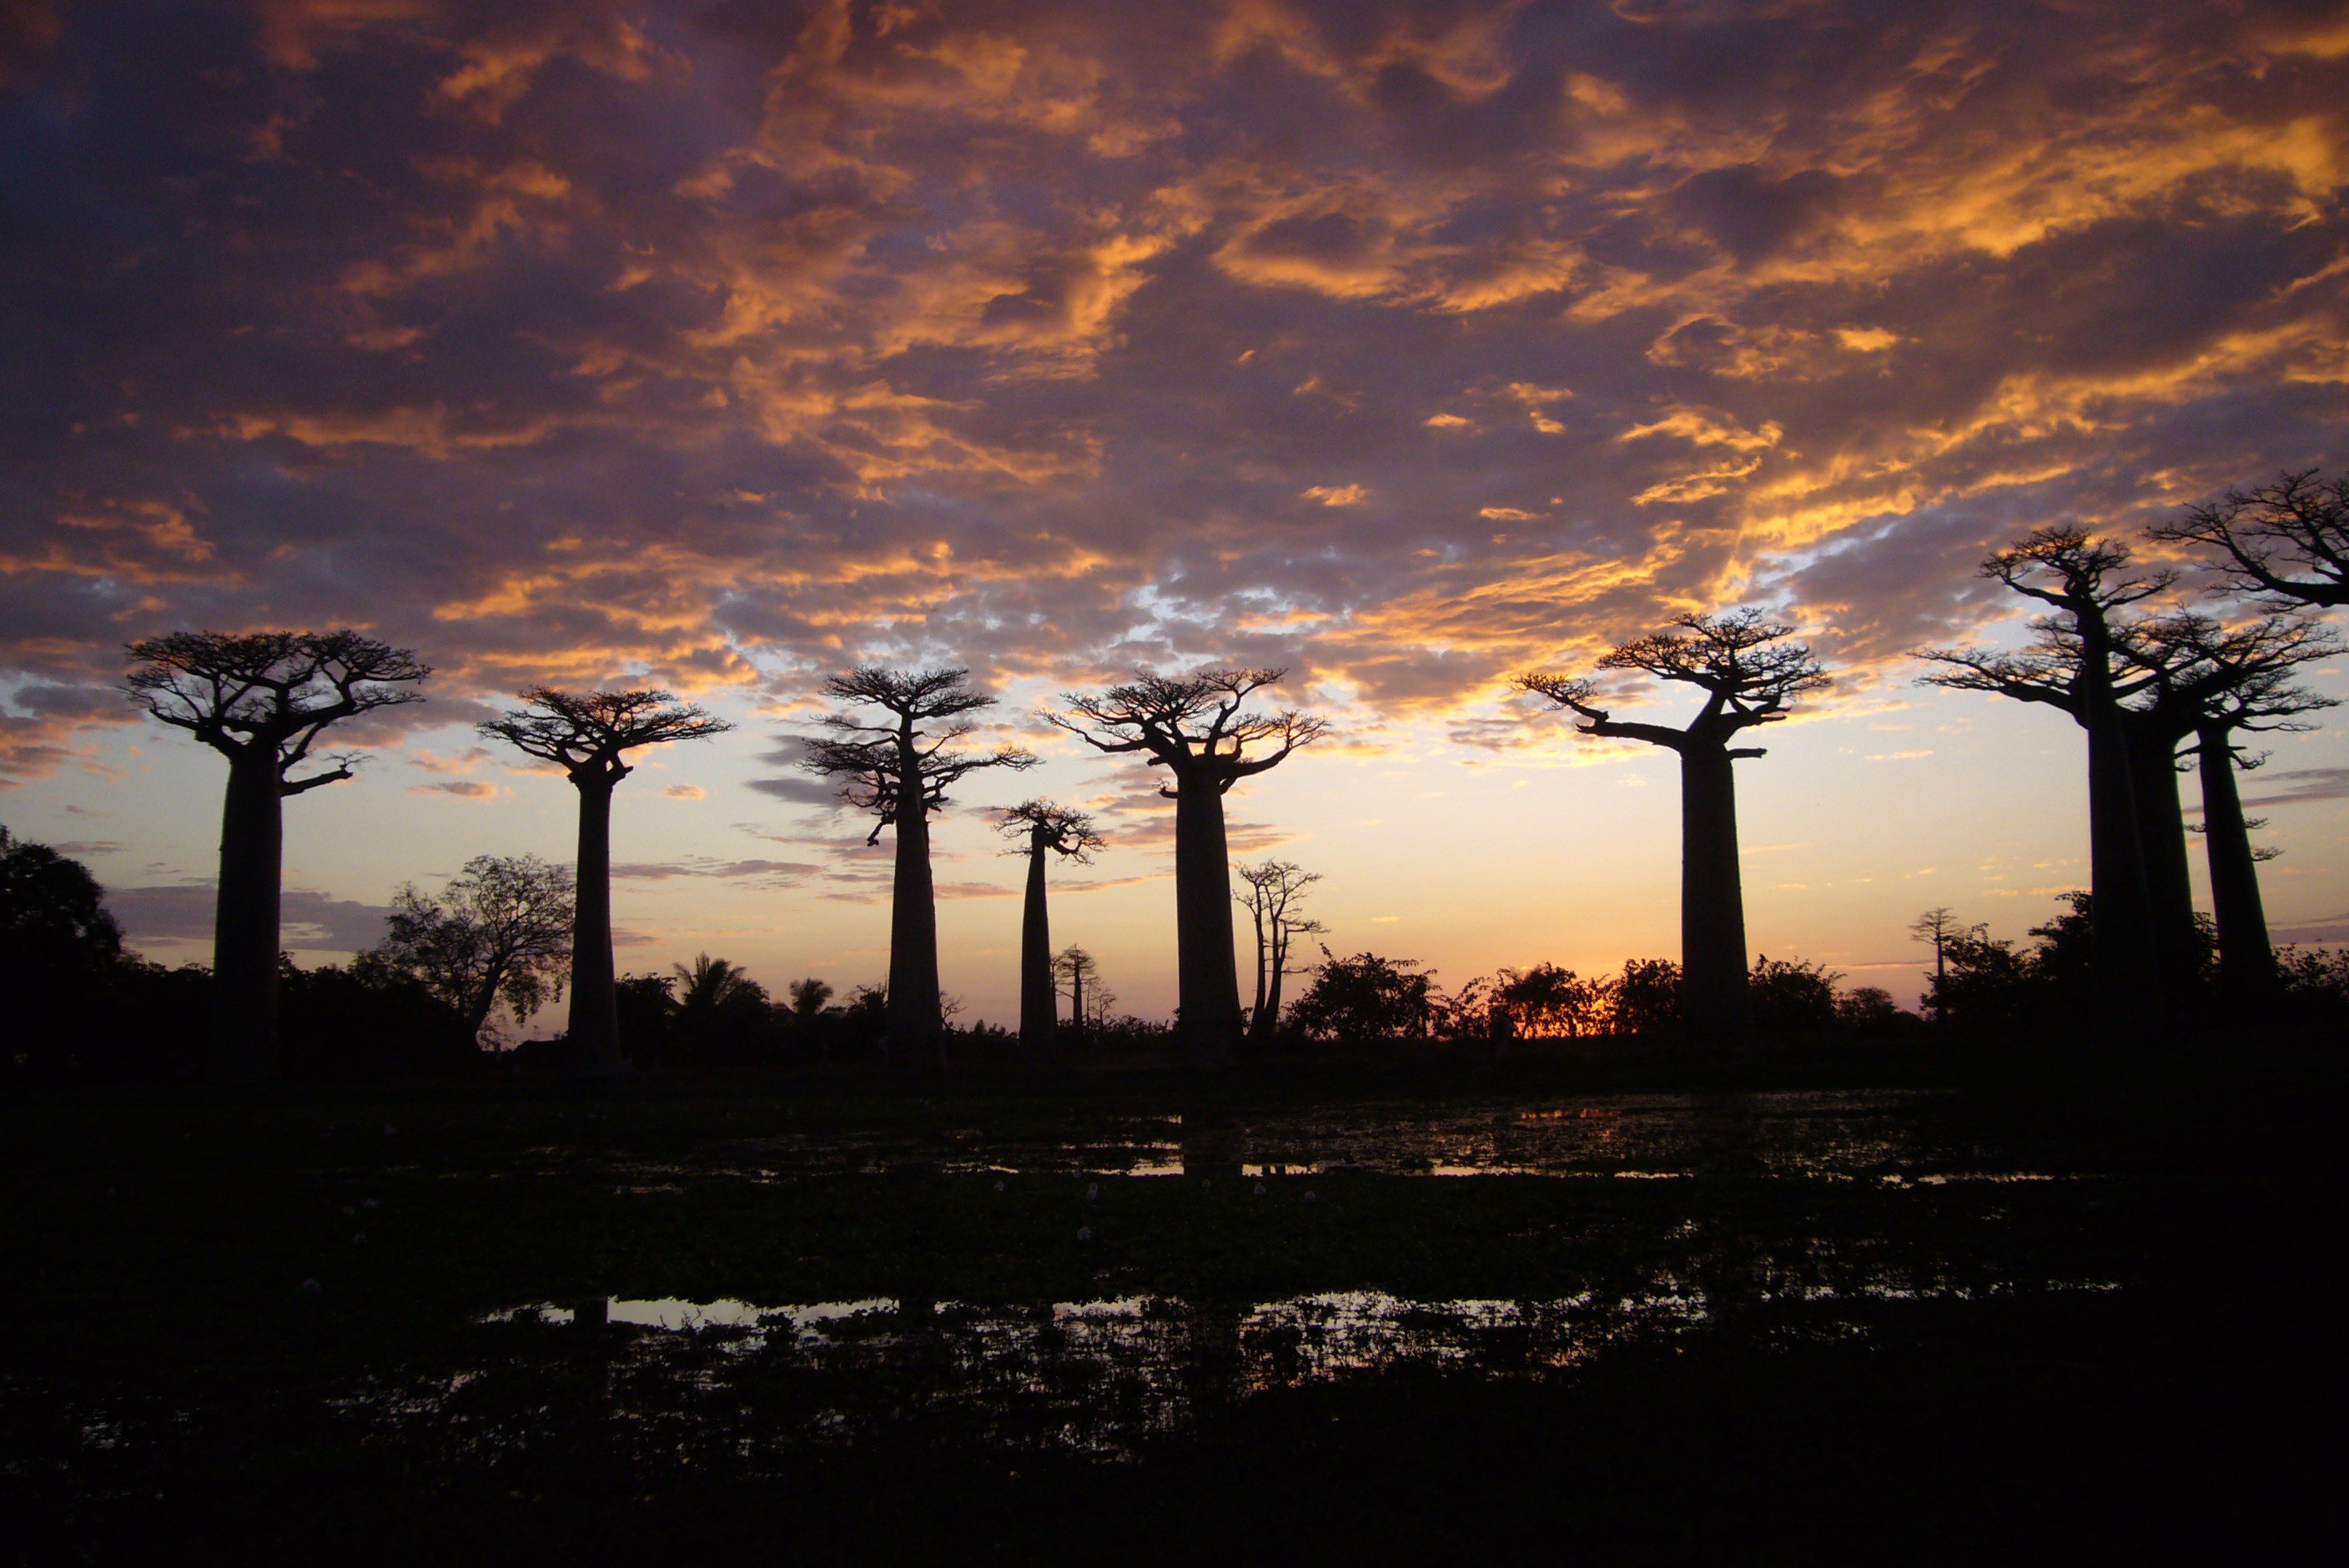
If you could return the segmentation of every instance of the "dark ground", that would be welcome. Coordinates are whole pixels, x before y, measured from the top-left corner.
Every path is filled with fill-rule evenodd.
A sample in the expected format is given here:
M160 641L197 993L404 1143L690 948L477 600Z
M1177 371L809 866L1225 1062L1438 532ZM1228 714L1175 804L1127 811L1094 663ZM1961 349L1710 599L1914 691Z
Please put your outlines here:
M1180 1075L872 1081L685 1074L605 1085L514 1079L254 1092L40 1090L1 1106L0 1561L448 1563L1361 1560L1626 1561L2337 1560L2341 1539L2342 1057L2213 1044L2154 1057L1854 1057L1240 1069L1206 1095ZM882 1304L825 1332L593 1326L502 1310L603 1299ZM1375 1291L1389 1315L1361 1341L1265 1305ZM1236 1161L1320 1165L1257 1182ZM1540 1173L1419 1175L1464 1161ZM1118 1174L1183 1158L1191 1175Z

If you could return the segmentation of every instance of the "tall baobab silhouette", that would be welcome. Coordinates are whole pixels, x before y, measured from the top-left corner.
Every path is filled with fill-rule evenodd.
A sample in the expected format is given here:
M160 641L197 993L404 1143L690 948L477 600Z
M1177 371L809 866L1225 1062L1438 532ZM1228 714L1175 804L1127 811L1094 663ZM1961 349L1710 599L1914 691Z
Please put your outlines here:
M1181 1036L1195 1055L1213 1058L1228 1055L1241 1036L1223 796L1241 779L1266 772L1324 733L1325 721L1291 710L1268 715L1245 710L1250 694L1284 677L1285 669L1210 669L1175 677L1138 671L1135 679L1095 695L1064 694L1065 713L1047 711L1042 717L1106 754L1141 753L1172 776L1160 793L1174 799L1178 959L1178 1021ZM1274 749L1249 758L1247 748L1268 744Z
M1261 863L1235 867L1245 887L1237 898L1251 913L1256 944L1256 988L1247 1037L1253 1045L1268 1042L1277 1030L1290 943L1295 935L1321 934L1327 929L1320 922L1292 913L1310 885L1322 880L1320 873L1307 872L1293 862L1268 859Z
M1672 750L1680 757L1682 802L1682 1004L1683 1021L1691 1029L1739 1031L1747 1022L1748 970L1738 849L1733 762L1766 755L1764 748L1730 745L1745 729L1785 719L1792 700L1829 686L1829 678L1805 645L1785 643L1795 628L1768 620L1759 609L1745 608L1717 614L1692 613L1675 617L1672 630L1623 643L1597 662L1600 671L1639 671L1668 682L1693 686L1706 695L1702 710L1684 728L1617 720L1598 704L1594 681L1537 672L1517 678L1516 688L1547 697L1580 717L1582 734L1639 740Z
M849 711L836 711L822 719L829 734L805 740L804 770L842 780L842 799L877 819L866 842L875 845L885 827L896 831L886 1025L889 1044L898 1050L941 1045L944 1039L929 830L929 815L947 802L947 789L974 771L998 768L1024 770L1038 760L1030 751L1006 745L989 753L976 753L958 745L978 727L965 716L991 706L997 700L971 687L966 668L935 667L908 672L864 665L828 679L825 693L841 703L883 709L886 722L866 723Z
M2053 707L2069 715L2085 734L2088 752L2094 990L2099 1027L2119 1034L2140 1032L2153 1024L2161 978L2157 961L2157 929L2137 808L2126 699L2147 688L2152 678L2130 665L2122 645L2130 634L2127 609L2167 591L2177 579L2171 571L2128 573L2129 549L2066 524L2044 528L1984 559L1979 573L2053 610L2033 623L2039 641L2020 655L1983 649L1921 649L1916 656L1947 667L1921 678L1924 684L1991 693Z
M2323 482L2318 468L2282 473L2274 483L2229 492L2219 501L2193 508L2178 520L2149 529L2150 537L2167 542L2197 544L2218 552L2223 558L2212 563L2231 584L2246 592L2315 607L2349 605L2349 475Z
M2178 779L2178 748L2209 727L2218 732L2217 751L2232 752L2227 735L2235 727L2289 727L2292 717L2332 704L2285 684L2290 669L2341 653L2341 644L2301 611L2264 614L2230 625L2197 612L2175 612L2126 626L2116 643L2122 657L2147 678L2140 694L2123 707L2122 722L2129 745L2133 788L2160 966L2175 990L2198 979L2203 951L2194 914ZM2235 903L2238 958L2250 961L2251 928ZM2221 772L2222 789L2232 789L2232 765ZM2230 881L2239 868L2230 859L2222 875ZM2231 824L2220 828L2223 845ZM2238 962L2236 979L2249 977Z
M619 1038L610 916L610 816L613 790L634 769L623 760L626 752L647 746L709 738L734 727L696 706L678 703L669 692L652 689L566 693L541 686L519 694L525 707L476 727L482 735L504 740L525 754L561 766L578 793L579 810L568 1036L579 1065L598 1071L616 1071L626 1064Z
M333 766L304 779L292 778L328 727L368 711L423 700L414 687L431 672L411 654L347 629L324 633L274 632L247 634L180 633L129 645L128 693L157 719L191 733L228 760L216 899L213 996L207 1071L216 1082L273 1079L280 1071L278 987L284 799L353 777L347 754L321 758Z
M1103 841L1093 827L1090 814L1045 800L1030 799L1001 812L998 827L1028 859L1020 960L1019 1038L1030 1049L1044 1049L1052 1044L1057 1009L1046 896L1046 861L1049 853L1085 863Z
M2175 759L2179 743L2189 739L2200 779L2213 916L2219 940L2220 985L2238 998L2271 988L2277 976L2258 884L2257 862L2234 774L2260 764L2235 743L2238 733L2306 731L2299 717L2335 706L2335 701L2289 683L2298 666L2343 653L2341 640L2301 613L2263 615L2230 627L2199 614L2164 616L2148 627L2146 640L2167 649L2165 663L2184 670L2143 722L2160 726L2161 766L2172 822L2178 822ZM2184 834L2172 825L2164 853L2174 851L2183 880Z

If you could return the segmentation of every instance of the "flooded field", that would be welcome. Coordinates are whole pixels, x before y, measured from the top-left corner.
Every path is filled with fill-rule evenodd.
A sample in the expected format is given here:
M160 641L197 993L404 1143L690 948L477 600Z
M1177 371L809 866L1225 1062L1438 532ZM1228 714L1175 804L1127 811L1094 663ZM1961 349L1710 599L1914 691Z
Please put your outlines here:
M906 1463L959 1477L926 1521L1045 1475L1152 1477L1247 1453L1288 1470L1366 1443L1354 1463L1464 1464L1495 1475L1628 1421L1772 1423L1826 1400L2030 1398L2069 1379L2137 1378L2125 1346L2175 1340L2209 1255L2280 1220L2269 1178L2230 1168L2189 1103L2146 1125L1932 1089L1334 1098L1270 1104L1193 1096L1082 1102L921 1095L822 1102L732 1097L132 1110L101 1120L17 1123L10 1211L22 1329L0 1358L0 1491L48 1518L119 1519L133 1533L211 1496L249 1499L301 1472L346 1503L393 1472L398 1496L451 1498L515 1521L546 1505L599 1518L609 1498L720 1489L733 1507L848 1508L811 1479ZM1543 1412L1534 1449L1483 1453L1503 1409ZM1452 1418L1469 1422L1441 1462L1398 1433ZM911 1523L858 1513L884 1535Z

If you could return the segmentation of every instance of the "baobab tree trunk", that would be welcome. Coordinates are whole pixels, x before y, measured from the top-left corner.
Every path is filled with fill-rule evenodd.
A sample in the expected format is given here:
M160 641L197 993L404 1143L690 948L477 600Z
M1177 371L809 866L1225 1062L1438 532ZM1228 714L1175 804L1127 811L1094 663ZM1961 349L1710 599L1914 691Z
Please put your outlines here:
M274 744L264 740L232 757L223 810L216 909L212 1026L207 1075L214 1082L262 1082L280 1076L279 962L283 797Z
M1251 1027L1250 1037L1256 1042L1269 1043L1278 1030L1281 1004L1282 984L1288 947L1288 936L1280 919L1276 916L1270 940L1271 952L1268 975L1262 985L1263 996L1258 1016Z
M887 1029L891 1049L903 1053L943 1043L943 1031L933 883L926 806L919 782L918 759L908 746L895 822L895 849L888 990L886 1004Z
M1748 1018L1748 975L1737 837L1733 760L1723 748L1692 746L1681 753L1682 794L1682 1023L1692 1036L1743 1032Z
M1058 993L1053 979L1046 895L1046 835L1042 828L1031 828L1029 868L1023 913L1019 1035L1023 1047L1037 1050L1048 1049L1052 1044Z
M1081 1036L1085 1022L1083 997L1083 976L1081 969L1071 968L1071 994L1072 1008L1071 1023L1072 1029Z
M2088 722L2093 967L2096 1028L2106 1036L2133 1037L2149 1031L2158 1016L2159 982L2155 961L2155 928L2137 820L2135 790L2127 740L2116 722L2102 720Z
M2199 732L2199 773L2214 920L2217 925L2221 987L2235 996L2251 995L2273 989L2277 978L2275 960L2265 921L2254 856L2237 785L2230 737L2224 728L2212 727Z
M1194 1053L1212 1059L1227 1056L1240 1037L1241 1024L1233 937L1226 839L1222 798L1212 780L1179 780L1176 798L1176 872L1178 955L1178 1005L1182 1037Z
M1253 1008L1249 1016L1248 1037L1252 1040L1260 1038L1268 1033L1267 1023L1268 935L1260 899L1258 903L1250 905L1255 944L1256 965L1256 980Z
M568 1036L579 1067L615 1071L625 1064L618 1031L610 911L609 825L614 780L585 777L574 779L580 802L576 861L575 896Z
M2202 952L2195 923L2180 793L2174 762L2175 746L2170 735L2138 730L2131 738L2132 792L2140 851L2145 868L2159 972L2166 987L2173 994L2190 993L2199 973Z

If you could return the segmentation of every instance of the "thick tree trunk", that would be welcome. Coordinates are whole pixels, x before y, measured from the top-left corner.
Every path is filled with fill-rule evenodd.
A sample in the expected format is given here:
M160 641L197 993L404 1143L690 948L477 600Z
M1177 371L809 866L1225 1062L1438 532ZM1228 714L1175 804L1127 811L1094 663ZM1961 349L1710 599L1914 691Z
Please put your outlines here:
M1053 1039L1057 996L1051 968L1051 951L1046 898L1046 841L1042 830L1031 829L1022 932L1019 1034L1023 1047L1040 1051L1050 1048Z
M1682 1006L1683 1026L1694 1038L1741 1033L1748 1023L1748 973L1738 849L1733 761L1723 748L1693 744L1681 754L1682 791Z
M2218 933L2220 985L2238 998L2273 990L2277 980L2276 964L2266 924L2252 848L2237 785L2230 737L2223 727L2205 727L2199 735L2199 771L2214 918Z
M2108 720L2088 722L2093 963L2096 1029L2106 1036L2127 1037L2148 1032L2159 1016L2155 923L2144 860L2127 743L2117 723Z
M892 1051L903 1054L943 1044L943 1026L927 812L919 781L917 760L908 746L902 760L904 785L900 789L895 822L895 849L886 1028Z
M1181 1036L1194 1054L1215 1060L1228 1056L1241 1035L1226 841L1222 796L1211 779L1178 779L1176 803L1176 881L1178 927L1178 1001Z
M2199 973L2202 952L2195 923L2181 799L2174 760L2175 741L2171 734L2138 725L2130 735L2133 802L2147 881L2159 972L2168 990L2174 995L2190 993Z
M281 1076L279 975L283 798L274 746L264 739L232 758L223 810L216 904L213 993L207 1075L214 1082L261 1082Z
M626 1064L618 1032L610 909L609 823L615 780L575 776L580 802L576 861L575 898L568 1037L579 1067L614 1071Z

